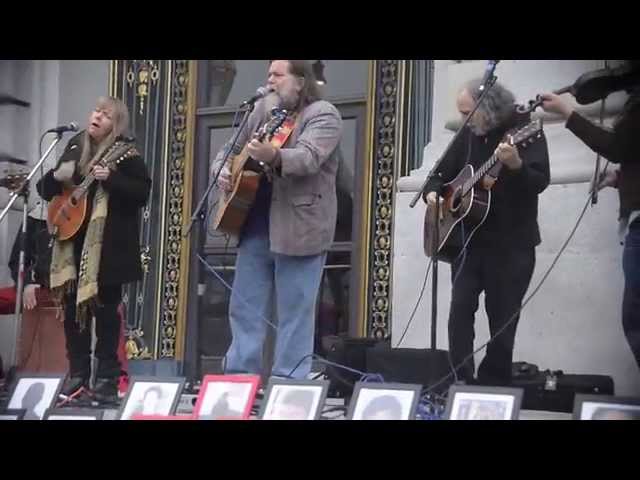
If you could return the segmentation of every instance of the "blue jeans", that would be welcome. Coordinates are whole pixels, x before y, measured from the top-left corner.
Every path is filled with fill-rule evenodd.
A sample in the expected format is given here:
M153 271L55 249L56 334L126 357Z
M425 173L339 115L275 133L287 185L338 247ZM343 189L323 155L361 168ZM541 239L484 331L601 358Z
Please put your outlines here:
M304 378L310 372L312 360L310 356L298 365L303 358L314 353L315 308L326 254L307 256L291 256L272 253L269 248L268 231L254 232L244 235L239 246L229 310L229 316L232 335L232 342L226 356L226 373L241 373L262 374L263 350L268 326L266 319L277 325L274 361L271 374L275 376L288 376L295 367L292 378ZM274 299L278 321L274 323L272 316Z
M624 332L639 368L640 368L640 218L636 218L629 226L629 230L625 240L623 256L623 266L625 282L622 313L623 319L623 326Z

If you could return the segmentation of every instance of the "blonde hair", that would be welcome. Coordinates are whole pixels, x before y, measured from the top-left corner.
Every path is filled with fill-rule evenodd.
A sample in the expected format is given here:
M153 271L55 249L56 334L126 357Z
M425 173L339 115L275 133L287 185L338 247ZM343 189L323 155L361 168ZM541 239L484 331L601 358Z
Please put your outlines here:
M107 109L111 110L112 129L106 137L96 146L95 152L92 156L92 139L86 129L84 133L83 150L80 157L79 164L79 169L82 174L86 175L107 148L114 143L117 137L124 134L128 127L129 123L129 113L126 105L118 98L110 97L99 97L96 105L96 109Z

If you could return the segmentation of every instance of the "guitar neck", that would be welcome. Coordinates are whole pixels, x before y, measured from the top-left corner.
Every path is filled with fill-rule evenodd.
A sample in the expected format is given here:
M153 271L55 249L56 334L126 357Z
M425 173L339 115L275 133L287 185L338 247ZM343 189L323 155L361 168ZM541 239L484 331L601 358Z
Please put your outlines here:
M467 194L487 173L492 168L497 164L498 158L496 154L492 154L492 156L477 170L473 176L464 183L463 188L463 196Z
M75 187L74 192L75 193L76 191L79 196L80 196L84 195L92 184L96 179L93 173L90 172L83 180L80 184Z

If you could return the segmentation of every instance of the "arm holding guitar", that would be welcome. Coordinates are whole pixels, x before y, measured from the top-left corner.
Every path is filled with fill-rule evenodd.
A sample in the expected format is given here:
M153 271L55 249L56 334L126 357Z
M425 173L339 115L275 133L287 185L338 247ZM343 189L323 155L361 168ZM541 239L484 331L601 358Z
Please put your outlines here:
M517 179L516 188L525 189L538 194L545 190L549 184L550 180L549 158L546 137L542 134L538 140L527 146L522 145L518 147L518 156L520 160L520 168L516 169L507 168L504 174Z
M53 169L48 172L37 182L36 187L39 194L43 199L47 201L51 201L54 196L62 194L63 190L62 183L57 181L54 176L54 171Z
M106 190L119 199L128 202L134 202L136 206L143 206L146 202L150 193L151 183L145 164L140 156L135 156L121 163L118 169L111 171L107 179L102 183Z
M297 140L294 148L284 148L280 149L281 172L282 177L293 176L304 176L316 174L320 169L322 165L336 148L342 136L342 120L336 109L332 107L318 113L306 123L303 131Z

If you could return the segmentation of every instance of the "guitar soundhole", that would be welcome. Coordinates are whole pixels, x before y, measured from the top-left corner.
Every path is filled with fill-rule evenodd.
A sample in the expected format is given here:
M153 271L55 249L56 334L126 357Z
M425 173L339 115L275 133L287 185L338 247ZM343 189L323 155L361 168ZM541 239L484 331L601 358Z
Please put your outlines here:
M72 205L70 206L76 207L77 205L77 200L72 196L71 198L70 196L69 203Z
M453 193L452 195L451 206L450 210L452 213L457 212L460 208L462 204L462 200L461 191L460 189L456 189Z

